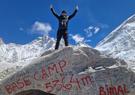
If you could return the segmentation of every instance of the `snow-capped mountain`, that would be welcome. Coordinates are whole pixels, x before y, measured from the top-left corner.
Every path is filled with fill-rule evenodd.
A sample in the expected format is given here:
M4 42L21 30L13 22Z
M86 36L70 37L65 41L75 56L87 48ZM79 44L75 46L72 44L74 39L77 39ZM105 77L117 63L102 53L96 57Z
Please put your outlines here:
M28 64L29 63L34 59L38 57L48 53L49 51L54 50L56 40L54 38L47 36L42 36L44 37L39 37L31 42L27 44L23 45L13 43L7 44L6 45L0 37L0 79L5 76L12 73ZM65 47L64 43L64 39L63 41L62 39L59 47L61 48ZM87 44L83 43L78 43L77 46L88 46Z
M0 40L0 45L4 43L1 37Z
M5 44L2 40L1 38L0 41L0 72L2 72L2 71L7 69L8 71L10 67L11 69L12 67L12 69L17 67L20 66L27 65L24 63L27 63L33 59L39 56L45 51L49 49L53 49L55 44L55 42L54 38L48 37L49 36L45 36L43 37L39 37L33 41L29 43L24 45L14 44L15 43Z
M47 36L43 37L40 37L30 43L23 45L16 44L12 43L8 44L2 43L0 46L0 62L4 62L2 61L12 63L23 61L25 61L31 59L32 59L37 56L38 56L44 51L48 49L52 49L54 45L55 41L54 39Z
M37 58L41 56L49 53L49 51L53 51L55 46L56 41L57 40L53 38L48 36L42 36L44 37L39 37L31 42L23 45L13 43L5 44L1 38L0 39L0 80L4 77L13 73L14 72L15 72L25 66L29 64L32 60ZM61 48L65 47L64 42L64 40L61 40L61 42L59 48ZM86 44L81 43L76 46L86 46Z
M129 67L132 67L130 68L135 69L135 15L134 15L130 17L125 21L117 28L113 31L99 43L96 47L96 49L100 50L101 51L103 52L101 53L107 54L109 56L116 58L124 59L128 64L129 62Z

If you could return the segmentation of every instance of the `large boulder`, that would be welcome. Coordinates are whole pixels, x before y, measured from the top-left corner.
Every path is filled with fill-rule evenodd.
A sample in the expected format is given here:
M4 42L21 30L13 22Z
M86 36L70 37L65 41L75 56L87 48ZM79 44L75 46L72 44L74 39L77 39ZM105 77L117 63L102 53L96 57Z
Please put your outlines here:
M34 60L30 64L13 74L4 79L0 82L0 95L135 95L135 74L131 71L126 68L126 64L124 61L118 60L101 55L98 51L89 47L67 47L56 51L52 51L46 52L43 54L38 58Z

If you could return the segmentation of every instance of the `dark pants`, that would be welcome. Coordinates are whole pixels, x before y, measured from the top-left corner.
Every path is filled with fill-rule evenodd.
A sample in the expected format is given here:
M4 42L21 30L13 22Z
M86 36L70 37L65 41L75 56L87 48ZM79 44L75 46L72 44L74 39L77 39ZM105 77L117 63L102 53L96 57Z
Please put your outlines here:
M56 41L55 49L58 49L59 47L60 41L62 37L63 37L65 44L65 46L68 46L68 37L67 30L58 30L57 35L57 43Z

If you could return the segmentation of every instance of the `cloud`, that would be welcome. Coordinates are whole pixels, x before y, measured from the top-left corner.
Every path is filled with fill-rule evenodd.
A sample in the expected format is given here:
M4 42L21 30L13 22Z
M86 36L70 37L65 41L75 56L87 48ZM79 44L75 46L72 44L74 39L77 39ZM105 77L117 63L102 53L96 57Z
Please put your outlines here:
M32 26L32 33L37 33L43 35L48 35L51 30L52 32L52 28L50 24L48 23L47 23L36 21Z
M70 34L70 35L75 42L78 43L83 42L84 41L84 37L83 37L78 34L74 35Z
M91 37L96 34L100 31L100 28L96 26L90 26L87 28L83 30L86 32L87 37Z
M99 32L100 30L100 28L99 27L95 27L94 30L95 30L94 33L95 34Z
M24 31L24 28L20 27L19 30L20 31Z

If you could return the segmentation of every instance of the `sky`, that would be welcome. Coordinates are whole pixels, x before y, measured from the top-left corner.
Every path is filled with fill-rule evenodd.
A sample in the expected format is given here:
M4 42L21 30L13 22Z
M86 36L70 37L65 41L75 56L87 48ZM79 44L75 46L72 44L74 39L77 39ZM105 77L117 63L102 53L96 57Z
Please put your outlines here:
M67 11L68 15L72 14L74 10L76 5L78 5L79 9L76 15L73 19L70 20L69 25L68 31L69 37L69 43L72 44L77 44L81 42L87 43L88 44L93 47L111 32L117 27L125 20L132 15L135 14L135 0L0 0L0 36L4 41L6 43L27 44L38 37L43 36L49 36L55 38L56 38L56 35L58 27L58 23L57 19L53 16L50 10L50 5L52 4L56 12L60 15L60 14L63 9Z

